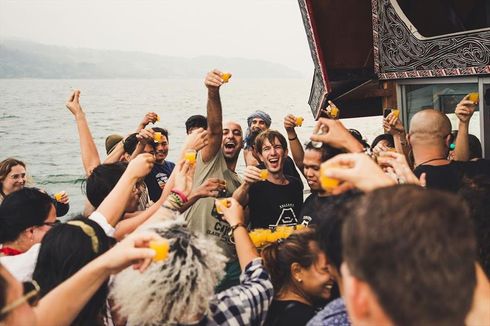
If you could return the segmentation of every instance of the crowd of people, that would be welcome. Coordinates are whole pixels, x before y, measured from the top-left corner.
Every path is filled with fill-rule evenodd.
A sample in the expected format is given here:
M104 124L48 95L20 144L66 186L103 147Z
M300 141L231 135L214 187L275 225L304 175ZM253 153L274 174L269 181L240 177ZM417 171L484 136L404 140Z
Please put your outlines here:
M465 96L454 110L460 124L454 132L447 116L436 109L425 109L414 114L406 131L398 112L392 111L383 118L384 133L375 138L370 146L359 131L346 128L339 119L339 110L332 101L323 109L309 140L303 145L296 132L304 120L289 113L284 119L284 132L271 129L271 116L261 110L250 113L245 133L238 121L223 122L220 90L230 79L217 69L206 74L207 106L205 115L193 115L185 122L186 138L181 149L172 149L167 129L149 126L161 119L157 113L148 112L135 131L124 135L109 135L105 141L107 157L102 162L80 102L80 90L72 93L66 104L76 123L80 142L80 152L86 179L84 186L86 201L83 212L63 223L58 220L70 210L67 193L51 194L27 184L26 163L11 157L0 162L0 325L295 325L490 325L490 161L484 159L478 139L468 133L470 120L477 104ZM164 257L158 257L155 242L169 245ZM242 152L246 167L242 176L235 171ZM176 163L166 159L170 149L180 152ZM304 199L302 176L312 193Z

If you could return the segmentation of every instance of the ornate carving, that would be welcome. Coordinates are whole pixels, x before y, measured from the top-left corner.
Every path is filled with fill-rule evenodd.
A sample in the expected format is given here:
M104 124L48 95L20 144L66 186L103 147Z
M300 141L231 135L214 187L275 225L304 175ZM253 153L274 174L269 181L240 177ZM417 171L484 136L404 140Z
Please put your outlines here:
M477 32L445 36L424 40L419 39L413 35L398 14L392 4L392 0L372 0L373 33L375 61L375 69L380 79L417 78L422 77L433 77L463 75L488 74L490 68L490 29Z
M317 33L314 32L314 26L313 19L310 15L312 14L311 5L311 0L298 0L299 5L306 33L313 62L315 67L309 101L308 102L314 117L316 117L321 108L321 106L327 93L330 91L327 79L325 79L327 75L319 42L317 39Z

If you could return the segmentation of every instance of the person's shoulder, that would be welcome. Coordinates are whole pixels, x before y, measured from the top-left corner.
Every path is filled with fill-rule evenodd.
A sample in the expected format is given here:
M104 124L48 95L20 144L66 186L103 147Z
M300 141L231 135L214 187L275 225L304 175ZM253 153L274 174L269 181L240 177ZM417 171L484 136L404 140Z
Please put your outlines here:
M170 161L165 161L165 166L166 164L169 168L173 169L175 167L175 163Z

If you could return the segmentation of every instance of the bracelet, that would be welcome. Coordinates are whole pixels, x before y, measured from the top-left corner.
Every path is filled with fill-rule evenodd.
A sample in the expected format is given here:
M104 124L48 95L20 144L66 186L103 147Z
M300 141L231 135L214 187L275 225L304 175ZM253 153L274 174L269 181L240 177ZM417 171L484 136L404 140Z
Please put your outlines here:
M163 204L161 207L172 211L174 212L178 212L179 210L175 208L171 207L167 205Z
M292 138L287 137L289 138L288 139L289 141L293 141L297 139L297 136L296 136Z
M246 225L242 223L239 223L237 224L233 226L232 225L228 234L231 238L232 237L235 230L239 227L245 227L243 228L248 229Z
M174 188L174 189L171 190L171 193L175 194L179 197L183 204L184 203L188 202L188 199L186 195L182 192Z
M167 200L168 200L170 204L173 204L173 206L176 206L180 208L184 204L181 199L178 195L172 192L169 195Z

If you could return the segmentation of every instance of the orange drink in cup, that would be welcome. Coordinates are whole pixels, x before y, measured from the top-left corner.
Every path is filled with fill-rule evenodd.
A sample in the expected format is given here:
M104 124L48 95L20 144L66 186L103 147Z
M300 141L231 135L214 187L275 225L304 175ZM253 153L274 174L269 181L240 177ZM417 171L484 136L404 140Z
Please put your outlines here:
M63 193L61 192L57 192L59 193L55 193L54 196L54 197L56 201L60 201L63 196Z
M231 77L231 74L229 73L223 73L221 77L224 83L227 83Z
M340 111L336 106L332 106L334 107L331 107L331 109L330 113L331 117L335 119L336 118L339 116Z
M472 101L475 105L479 103L479 93L475 92L471 92L473 93L469 93L469 95L468 100Z
M304 119L302 116L298 116L295 118L295 122L296 126L301 127L303 123Z
M190 149L186 151L184 157L187 162L192 165L195 164L196 160L197 153L196 150Z
M230 208L230 203L227 198L222 198L224 199L217 199L215 204L216 210L216 211L219 215L223 215L224 213L216 203L219 203L224 206L228 208L229 206Z
M154 142L161 142L162 140L162 133L160 132L154 132L153 139L154 137Z
M339 186L340 182L338 179L336 179L326 176L326 171L330 168L337 168L341 166L339 166L331 163L327 162L322 163L320 167L320 180L321 186L325 191L330 192Z
M268 176L268 170L266 169L261 169L260 172L260 177L262 181L263 181L267 180Z
M398 108L393 108L395 109L391 109L393 110L391 111L394 117L399 118L400 112Z
M160 261L165 260L168 256L169 250L170 248L168 240L162 239L158 240L150 241L149 246L149 248L153 249L156 253L154 257L153 258L154 261Z

